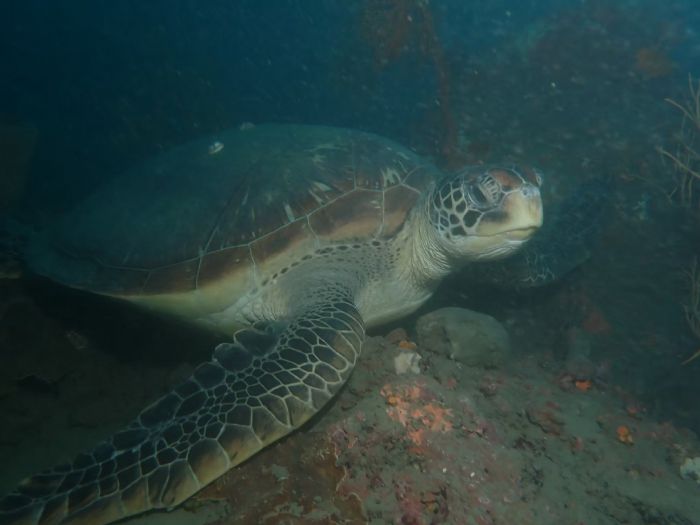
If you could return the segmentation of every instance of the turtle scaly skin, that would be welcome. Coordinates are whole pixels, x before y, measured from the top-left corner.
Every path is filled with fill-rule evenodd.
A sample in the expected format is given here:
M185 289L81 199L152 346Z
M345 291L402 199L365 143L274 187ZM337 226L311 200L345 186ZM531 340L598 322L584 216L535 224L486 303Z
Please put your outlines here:
M193 223L177 224L179 202L163 185L163 201L130 203L115 198L115 189L85 205L57 231L39 239L28 254L33 269L66 284L116 296L222 330L238 327L232 342L216 347L212 360L199 366L190 378L144 410L129 426L69 463L29 477L0 502L0 525L84 524L102 525L153 509L172 509L222 474L304 423L333 397L348 378L360 354L366 327L405 315L425 302L445 276L472 261L485 261L509 256L526 243L543 222L538 176L532 171L515 167L474 167L449 176L395 143L365 133L303 126L261 126L251 135L236 131L222 139L214 154L235 150L234 157L208 158L203 141L187 146L142 168L138 176L166 181L178 192L192 180L178 177L183 166L201 170L202 184L222 189L208 195L213 211L188 200L181 205L191 210ZM134 222L148 217L155 221L145 246L125 237ZM297 193L279 192L279 178L299 187ZM274 220L264 216L264 201L273 207ZM181 234L180 243L157 236ZM151 246L152 242L170 252L167 258ZM64 239L60 248L44 243ZM130 243L120 251L114 242ZM225 177L227 164L236 168ZM270 177L261 187L261 174Z

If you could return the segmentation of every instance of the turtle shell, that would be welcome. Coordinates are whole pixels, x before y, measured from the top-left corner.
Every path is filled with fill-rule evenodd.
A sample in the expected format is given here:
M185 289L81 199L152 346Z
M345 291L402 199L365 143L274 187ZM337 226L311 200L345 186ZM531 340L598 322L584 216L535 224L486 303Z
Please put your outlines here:
M104 186L31 243L26 257L32 270L67 285L106 294L130 297L194 292L218 284L222 279L235 280L238 293L308 252L327 244L392 237L401 227L420 194L439 173L434 165L393 141L365 132L319 126L263 125L225 131L214 137L189 143L158 156Z

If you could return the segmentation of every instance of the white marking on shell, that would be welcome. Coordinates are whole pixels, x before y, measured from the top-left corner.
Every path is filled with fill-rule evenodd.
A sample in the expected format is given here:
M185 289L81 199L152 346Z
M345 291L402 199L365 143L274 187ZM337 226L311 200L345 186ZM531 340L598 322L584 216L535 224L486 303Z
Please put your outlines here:
M291 207L288 203L284 203L283 206L289 222L293 222L295 219L295 217Z
M330 150L341 150L342 148L340 144L330 142L328 143L322 143L315 146L307 150L308 152L315 153L319 151Z
M314 154L311 158L312 161L314 165L315 165L319 168L323 168L323 167L325 163L325 156L319 153L314 153Z
M319 196L311 189L309 189L309 193L319 205L320 205L324 204L324 200Z
M315 187L324 192L328 192L332 190L332 188L320 181L313 181L312 183Z
M381 170L382 180L382 186L386 187L392 184L398 184L401 180L399 172L394 168L388 167Z
M208 148L208 152L210 155L214 155L219 153L219 152L223 150L224 146L223 142L218 141L214 141Z

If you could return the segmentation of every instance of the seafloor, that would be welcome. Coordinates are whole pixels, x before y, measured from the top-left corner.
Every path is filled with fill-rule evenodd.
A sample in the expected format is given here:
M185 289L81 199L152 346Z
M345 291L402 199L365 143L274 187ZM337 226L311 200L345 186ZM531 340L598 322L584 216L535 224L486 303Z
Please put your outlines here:
M699 483L679 476L683 460L700 455L700 441L695 433L657 413L610 375L610 363L595 356L595 348L613 342L615 329L577 283L565 283L537 300L535 309L530 298L500 296L498 317L511 336L511 351L499 362L468 367L437 351L429 336L415 335L415 318L369 338L359 365L337 400L303 429L266 450L220 479L174 513L155 513L126 522L137 524L329 524L333 523L470 524L655 524L692 525L700 514ZM5 348L13 350L2 369L0 406L4 421L0 433L1 493L11 488L18 479L67 458L118 428L208 354L208 336L118 305L37 282L4 281L0 296L7 298L0 311L0 337ZM415 353L422 357L413 370L398 374L395 357ZM547 315L551 323L562 327L561 334L543 327ZM441 306L437 300L426 311ZM572 322L560 324L564 315Z

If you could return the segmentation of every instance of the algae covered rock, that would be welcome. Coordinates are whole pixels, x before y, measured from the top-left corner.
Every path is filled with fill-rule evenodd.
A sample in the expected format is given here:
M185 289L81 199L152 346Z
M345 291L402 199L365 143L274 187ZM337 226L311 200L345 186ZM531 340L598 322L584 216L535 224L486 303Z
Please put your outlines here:
M680 474L683 479L693 480L700 484L700 457L696 457L692 458L686 458L680 468Z
M490 316L462 308L449 307L434 311L419 318L416 326L419 346L428 350L445 355L452 359L468 366L490 368L497 367L506 361L510 354L510 341L507 331L497 320Z

